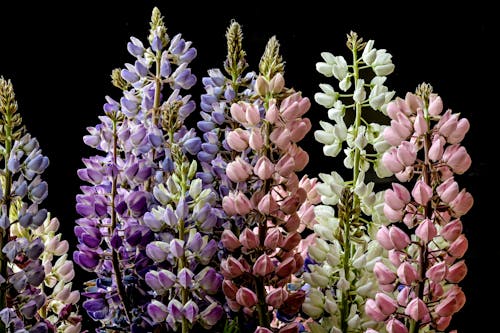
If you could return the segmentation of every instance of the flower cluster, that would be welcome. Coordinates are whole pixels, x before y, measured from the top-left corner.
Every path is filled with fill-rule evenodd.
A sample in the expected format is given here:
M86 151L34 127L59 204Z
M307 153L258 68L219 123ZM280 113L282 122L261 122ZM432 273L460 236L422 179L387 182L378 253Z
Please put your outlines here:
M79 299L79 291L71 291L74 274L72 262L67 260L68 242L61 239L61 235L56 233L59 226L57 219L51 219L46 209L39 209L39 206L48 195L48 187L46 182L42 180L41 175L49 165L49 159L42 154L37 140L25 132L21 117L17 112L17 105L11 82L0 77L0 158L3 162L0 174L0 201L1 205L0 232L0 332L27 332L40 333L52 331L70 333L80 333L81 325L76 306ZM60 258L53 264L54 256Z
M238 312L240 321L244 328L260 333L277 331L282 332L298 332L298 325L292 322L300 311L305 294L294 281L293 276L302 271L303 259L297 249L302 237L298 231L302 224L313 223L312 203L316 203L318 198L314 189L315 181L304 176L300 181L297 175L308 164L309 156L297 144L311 128L310 120L301 117L310 109L310 102L299 93L285 87L282 61L277 40L273 36L268 43L260 64L260 74L255 82L253 102L241 101L230 106L231 118L239 125L226 133L225 142L230 149L238 154L227 164L226 175L233 184L232 189L222 200L222 208L232 223L223 233L221 240L228 255L221 261L221 271L224 277L223 289L228 307L234 312Z
M217 249L217 243L210 236L217 219L212 209L215 198L210 189L203 190L201 179L194 179L198 163L189 161L188 155L196 155L201 149L201 140L192 129L187 129L184 123L187 116L195 110L195 104L188 95L182 98L179 90L191 88L197 80L187 66L196 55L196 50L178 34L170 40L159 11L155 8L152 17L148 48L139 39L132 37L126 48L136 59L134 64L126 64L125 69L113 72L113 83L125 91L119 103L108 97L100 125L88 129L90 134L83 138L87 144L104 152L104 156L95 156L84 160L86 167L78 171L80 178L91 185L81 187L84 193L77 196L77 210L82 216L74 230L80 242L74 260L84 268L98 275L85 294L89 299L82 304L93 319L102 321L104 328L114 328L140 332L166 328L176 331L179 323L184 333L198 321L208 329L222 316L222 309L210 296L218 291L222 279L215 269L207 267ZM167 86L172 90L166 97Z
M471 166L471 160L465 148L460 144L469 128L468 120L449 110L443 113L443 103L440 97L432 92L430 85L422 84L415 94L408 93L405 99L399 98L388 105L387 110L392 125L384 130L384 137L393 146L384 154L383 161L388 169L395 173L399 181L406 182L416 178L410 191L403 185L395 183L385 193L384 212L390 222L388 226L382 226L378 231L376 237L381 246L388 251L388 258L375 264L374 271L381 288L372 300L367 301L365 310L375 321L384 322L387 332L399 332L444 331L449 325L453 314L460 310L465 302L465 294L457 284L466 276L467 266L462 258L468 247L467 239L462 232L461 218L473 206L473 197L464 189L460 190L453 174L463 174Z
M374 193L374 182L365 183L365 176L372 164L379 178L392 175L380 161L383 152L389 147L382 135L385 126L368 121L377 110L385 113L388 104L394 95L384 84L386 78L394 69L390 54L383 50L375 50L373 39L366 43L353 32L348 36L347 44L352 53L352 65L348 64L343 56L335 56L326 52L320 54L326 62L319 62L316 67L319 72L328 77L334 76L342 93L338 92L329 84L320 84L321 92L315 95L316 102L329 109L328 116L334 123L320 121L322 129L315 132L315 139L324 145L323 149L324 155L335 157L343 150L345 154L344 163L345 167L352 170L352 179L344 180L340 174L334 171L329 174L319 174L321 181L316 187L323 204L315 207L317 223L314 227L315 240L310 248L303 277L309 288L302 310L314 320L307 324L312 332L359 332L363 329L376 326L375 322L364 314L364 304L367 298L373 295L377 287L372 270L384 250L373 240L378 225L386 221L383 211L383 192ZM363 77L374 77L366 84ZM345 122L353 120L349 127Z
M205 186L213 187L220 198L227 196L233 185L225 173L227 163L233 160L238 153L227 144L226 137L227 133L240 125L230 115L230 104L242 101L249 102L252 94L255 72L244 73L248 66L245 59L245 53L242 47L243 34L240 25L234 20L226 32L228 54L224 64L225 76L219 68L208 70L208 77L204 77L202 80L206 93L201 96L201 116L202 120L198 122L198 127L203 133L204 142L197 156L203 171L196 174L201 178ZM224 219L222 210L219 214L222 224Z

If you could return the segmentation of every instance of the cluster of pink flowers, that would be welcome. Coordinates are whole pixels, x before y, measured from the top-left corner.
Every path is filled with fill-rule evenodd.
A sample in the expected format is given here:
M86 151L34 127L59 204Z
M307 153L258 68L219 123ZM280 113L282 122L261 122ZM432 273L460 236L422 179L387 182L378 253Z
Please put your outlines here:
M392 123L384 132L385 138L392 146L383 157L383 163L402 182L417 178L410 191L403 185L395 183L385 193L384 213L391 223L380 228L376 237L379 242L388 252L388 259L379 262L373 267L380 289L375 298L367 301L365 310L374 320L385 323L386 331L398 333L418 332L425 328L443 331L447 328L453 315L463 307L466 298L459 284L467 273L467 267L463 258L468 246L467 238L462 232L461 218L473 206L473 197L464 189L460 189L453 174L463 174L471 166L471 160L465 148L460 143L469 129L469 121L448 109L444 114L441 97L433 93L429 85L423 84L417 90L417 94L408 93L404 100L399 98L388 105L387 111Z
M303 170L309 161L308 154L297 145L312 127L309 119L301 117L310 109L310 101L299 93L286 88L282 73L265 73L261 73L256 82L257 99L254 103L242 102L233 104L230 111L232 118L242 126L227 133L226 140L229 147L241 154L227 165L226 174L231 181L236 184L235 189L223 198L222 206L228 217L238 218L243 217L244 225L241 230L224 230L221 241L229 254L221 263L221 271L224 277L223 288L228 306L235 312L242 311L246 317L252 317L257 313L255 332L298 332L298 323L282 324L281 320L292 321L300 311L306 293L294 284L293 276L302 270L304 259L297 249L302 239L300 231L314 220L313 204L318 203L319 198L314 189L315 181L304 176L300 181L296 173Z

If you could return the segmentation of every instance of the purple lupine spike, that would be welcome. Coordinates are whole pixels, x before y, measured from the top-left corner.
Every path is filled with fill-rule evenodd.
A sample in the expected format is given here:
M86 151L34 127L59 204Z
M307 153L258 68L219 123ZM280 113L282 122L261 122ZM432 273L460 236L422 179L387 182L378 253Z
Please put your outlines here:
M4 161L0 166L2 177L0 215L0 248L3 254L0 267L0 318L0 331L47 332L49 328L62 331L68 329L78 333L81 329L80 318L76 312L75 304L78 300L79 293L71 290L71 281L74 276L71 262L65 260L68 247L67 241L61 241L61 234L57 234L58 222L52 222L47 209L39 207L48 195L48 186L41 176L49 164L48 158L42 154L36 139L25 133L21 118L17 111L17 105L11 82L0 76L0 115L1 133L0 144L3 148L0 159ZM59 274L61 281L58 287L67 291L69 296L57 300L55 284L55 273L63 263L71 266ZM68 307L67 318L58 317L58 310L51 306L55 302ZM11 221L18 222L11 225ZM73 296L69 299L71 292Z
M213 231L209 226L202 230L198 251L193 252L185 245L192 230L197 231L198 222L193 219L203 207L204 220L211 223L210 218L214 196L201 188L201 181L194 179L197 167L186 158L188 154L195 155L200 151L202 143L195 130L186 128L184 121L197 107L189 95L181 96L182 89L189 89L197 81L187 64L196 56L196 50L179 35L169 39L160 12L155 8L152 15L149 43L144 43L133 37L126 48L136 58L121 71L124 91L119 103L109 97L104 107L105 115L99 117L100 123L88 129L89 133L84 139L87 144L99 150L103 154L84 159L85 167L77 172L87 185L81 187L82 193L77 196L77 212L82 216L75 231L80 245L74 255L76 263L95 274L96 282L90 282L84 307L92 318L99 321L107 329L136 332L162 330L183 325L185 331L198 323L200 313L216 301L205 297L207 291L194 289L193 278L211 258L215 242L207 236ZM213 294L216 286L212 285L209 292ZM172 299L165 299L167 290Z

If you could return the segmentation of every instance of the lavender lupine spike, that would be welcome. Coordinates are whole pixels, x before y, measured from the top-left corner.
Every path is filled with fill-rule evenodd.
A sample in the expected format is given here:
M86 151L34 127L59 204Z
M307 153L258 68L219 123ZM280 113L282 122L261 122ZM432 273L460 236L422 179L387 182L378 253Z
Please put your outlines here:
M0 195L1 208L0 227L0 327L0 332L46 332L50 331L72 333L80 333L81 326L76 304L79 299L79 291L71 291L71 284L74 274L72 262L66 260L68 245L67 241L61 240L61 234L56 234L59 224L56 220L51 220L47 210L37 208L47 196L47 184L40 176L49 165L48 157L43 156L37 140L29 135L22 126L22 119L17 110L17 104L11 82L0 76L0 159L3 163L0 173L1 188ZM59 287L54 288L53 278L60 279ZM61 257L53 264L54 256Z
M383 249L373 240L378 226L385 221L383 210L383 192L374 192L374 182L365 184L365 174L372 166L380 178L391 175L379 160L388 146L381 135L385 126L367 121L377 111L386 112L387 105L394 95L383 84L394 68L390 55L384 50L375 50L373 39L365 43L355 32L348 35L347 45L352 53L352 66L341 56L335 56L327 52L320 54L325 61L317 63L316 69L327 77L334 76L342 93L337 92L330 84L320 84L321 92L315 95L316 102L329 109L328 116L333 122L320 121L322 129L315 132L315 139L324 145L323 150L326 156L336 157L343 149L346 156L344 160L345 167L352 170L352 179L345 180L336 172L318 175L322 181L316 187L323 204L314 208L317 222L314 228L316 238L309 250L309 256L306 261L307 271L303 275L303 279L310 287L302 310L313 319L307 326L313 332L361 332L370 327L377 327L377 323L364 314L364 304L367 298L373 296L376 289L376 282L372 272L374 264L379 259ZM365 84L364 78L366 73L368 77L376 76ZM345 124L349 119L353 119L351 124Z
M452 316L463 307L466 298L459 285L467 273L467 267L463 258L468 246L467 239L463 233L461 219L473 205L473 197L464 189L460 189L453 175L466 173L471 164L471 159L464 147L460 145L470 126L468 120L449 110L443 113L443 102L427 83L417 87L416 94L408 93L404 100L400 98L388 105L387 109L392 125L384 130L384 137L392 146L383 156L384 165L392 171L401 182L409 182L415 178L411 191L399 183L393 183L392 188L385 192L384 212L390 223L378 230L376 237L382 247L388 251L388 258L377 263L374 270L380 285L378 293L366 303L366 312L375 320L384 323L387 331L398 332L444 332L449 326Z
M220 197L227 196L233 185L224 172L228 162L233 161L238 152L227 145L226 133L240 125L230 116L230 104L241 101L250 101L253 91L255 72L251 71L245 74L248 65L245 59L245 52L242 47L243 35L241 27L237 22L232 21L226 33L228 55L224 63L225 76L219 68L212 69L207 72L209 76L202 79L206 92L201 98L201 113L202 121L198 122L198 127L203 133L204 142L197 156L203 171L197 174L203 181L204 185L212 187ZM219 212L220 220L224 219L223 212Z
M192 130L187 130L182 124L187 116L194 111L195 105L189 95L182 97L180 91L194 86L196 78L187 66L196 55L196 50L179 35L169 38L161 14L156 7L152 15L147 47L138 39L133 36L127 46L128 52L136 58L133 64L126 64L124 69L112 71L112 83L123 90L123 95L119 102L107 97L103 116L99 117L101 123L94 127L88 127L89 134L83 138L86 144L102 152L104 154L84 159L85 168L78 170L79 177L89 184L81 187L83 193L77 196L77 212L82 216L77 222L75 230L79 243L73 259L83 268L98 275L96 279L88 282L89 286L84 294L88 299L82 304L91 318L101 322L103 330L122 330L132 332L150 332L156 325L157 317L151 317L147 309L157 296L145 278L148 271L156 267L155 260L146 249L147 245L155 241L157 229L147 223L145 214L163 201L154 192L158 184L163 184L173 169L172 156L166 145L165 123L174 119L177 130L173 138L182 148L184 153L197 154L201 141ZM166 87L171 89L167 96Z
M230 221L229 228L224 230L221 240L227 254L221 263L221 271L224 277L223 288L227 304L231 311L239 313L238 321L242 330L251 330L257 332L299 332L297 323L286 324L295 319L300 310L305 294L294 282L294 275L302 270L303 259L297 249L302 237L297 231L306 218L314 219L300 209L304 206L311 206L310 202L320 198L315 195L314 182L305 176L300 182L296 173L302 171L308 162L308 155L297 144L311 128L310 120L301 117L309 110L310 102L299 93L286 88L283 76L284 64L279 53L279 44L273 36L268 43L260 64L260 74L256 80L254 102L242 101L232 104L230 110L231 118L238 126L227 132L225 138L228 147L236 152L234 160L227 164L226 175L233 184L229 193L222 198L222 206Z

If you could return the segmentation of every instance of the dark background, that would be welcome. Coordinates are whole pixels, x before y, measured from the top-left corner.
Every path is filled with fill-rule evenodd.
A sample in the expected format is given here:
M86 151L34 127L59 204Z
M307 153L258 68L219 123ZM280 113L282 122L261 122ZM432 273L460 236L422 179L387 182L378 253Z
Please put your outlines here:
M83 145L82 138L86 127L96 125L106 94L119 99L119 91L111 86L109 75L112 69L132 60L125 50L130 35L146 40L152 6L158 6L165 17L170 36L179 32L198 49L198 57L191 65L199 80L192 93L197 102L202 91L201 80L207 69L221 66L226 54L224 34L227 26L233 18L242 24L245 36L244 45L251 68L256 69L267 39L275 33L282 44L282 53L286 62L286 82L312 99L318 84L328 80L315 71L315 63L321 61L320 52L325 51L348 56L344 36L352 29L366 39L376 39L375 48L385 48L392 54L396 70L386 83L401 96L423 81L431 83L449 108L470 119L471 129L464 143L473 160L472 168L458 180L475 196L475 206L463 219L465 232L469 240L469 249L466 255L469 272L462 284L468 300L465 307L455 316L451 327L469 333L497 327L498 305L488 305L497 301L499 281L496 276L500 251L498 245L497 196L498 183L492 160L497 155L498 93L491 79L496 77L492 69L498 66L497 40L493 38L493 9L478 1L441 9L422 2L401 2L400 9L375 0L365 6L358 2L348 1L319 5L311 1L288 5L284 2L240 2L226 3L211 1L196 2L138 1L131 3L120 1L103 1L93 4L87 1L72 1L58 6L47 2L0 1L0 74L13 80L21 114L30 133L38 138L45 154L49 156L51 164L44 176L50 186L50 194L44 205L61 220L61 230L73 249L76 243L72 230L77 216L74 209L76 195L81 184L75 171L82 167L81 158L97 153ZM302 145L311 155L311 161L305 172L313 177L319 172L329 172L342 162L322 156L322 145L314 142L312 130ZM320 119L327 119L326 110L314 103L309 115L316 130ZM88 275L78 268L74 286L79 288ZM199 118L197 112L190 118L193 123Z

